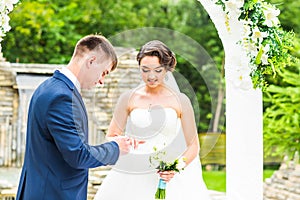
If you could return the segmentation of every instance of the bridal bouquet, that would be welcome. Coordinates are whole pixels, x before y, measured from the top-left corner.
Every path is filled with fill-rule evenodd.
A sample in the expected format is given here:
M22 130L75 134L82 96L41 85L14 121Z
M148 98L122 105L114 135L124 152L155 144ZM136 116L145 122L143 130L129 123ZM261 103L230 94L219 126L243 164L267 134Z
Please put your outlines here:
M160 171L172 171L179 172L185 168L186 162L185 164L186 159L185 157L181 157L177 159L176 159L172 162L167 162L160 159L159 153L164 154L166 153L164 152L160 152L152 158L151 155L149 159L151 164L153 164L153 160L158 161L158 166L155 168L158 169ZM166 197L166 182L161 179L160 178L158 185L155 195L155 200L159 200L167 198Z

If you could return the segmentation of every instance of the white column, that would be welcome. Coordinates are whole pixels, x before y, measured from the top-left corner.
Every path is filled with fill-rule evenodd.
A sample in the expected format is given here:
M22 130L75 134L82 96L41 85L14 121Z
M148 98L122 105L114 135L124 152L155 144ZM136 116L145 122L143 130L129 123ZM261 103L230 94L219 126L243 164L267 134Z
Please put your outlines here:
M199 0L210 16L217 29L219 36L223 43L225 54L225 68L226 90L226 194L227 200L263 200L263 180L262 176L263 170L263 138L262 133L263 129L262 112L262 94L260 90L253 90L251 83L249 88L244 87L250 79L243 72L239 71L248 65L246 54L237 43L240 40L243 27L236 17L229 20L229 28L225 24L226 21L224 13L220 6L216 5L210 0ZM241 81L239 74L243 76Z
M236 89L234 85L227 81L226 88L226 166L226 172L227 200L263 200L263 182L262 178L263 168L263 158L262 149L263 145L262 128L262 97L261 92L252 90L246 91Z

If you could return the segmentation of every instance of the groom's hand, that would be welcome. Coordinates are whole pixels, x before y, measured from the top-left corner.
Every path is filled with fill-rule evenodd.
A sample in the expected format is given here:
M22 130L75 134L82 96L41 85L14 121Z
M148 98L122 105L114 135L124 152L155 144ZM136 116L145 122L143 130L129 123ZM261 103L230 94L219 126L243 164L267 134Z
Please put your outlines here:
M117 136L113 137L110 137L111 140L116 142L118 144L120 151L120 155L122 155L126 154L130 151L131 145L131 139L129 137L125 136Z

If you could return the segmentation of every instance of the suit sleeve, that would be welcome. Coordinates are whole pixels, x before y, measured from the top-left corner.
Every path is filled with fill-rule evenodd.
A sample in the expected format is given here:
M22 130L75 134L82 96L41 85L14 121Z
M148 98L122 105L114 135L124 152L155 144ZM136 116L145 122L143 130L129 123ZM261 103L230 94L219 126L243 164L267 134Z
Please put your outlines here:
M119 148L117 142L109 142L102 144L94 146L89 145L86 140L87 140L88 129L87 122L87 115L83 112L83 108L81 104L75 101L76 99L69 95L61 94L54 99L49 107L47 114L47 127L54 141L62 156L67 163L74 168L90 168L97 167L103 165L110 165L115 164L119 156Z

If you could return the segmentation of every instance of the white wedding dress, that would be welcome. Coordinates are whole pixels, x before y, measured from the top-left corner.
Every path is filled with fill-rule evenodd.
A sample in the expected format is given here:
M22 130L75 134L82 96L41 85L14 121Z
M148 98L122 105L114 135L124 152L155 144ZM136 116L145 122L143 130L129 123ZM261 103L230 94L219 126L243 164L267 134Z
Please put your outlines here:
M146 109L136 108L131 111L126 130L126 135L147 141L143 144L140 144L137 149L132 149L130 153L120 157L117 163L113 167L105 178L95 196L95 200L154 200L155 193L158 185L159 177L155 168L149 161L149 157L157 156L157 151L154 151L153 147L165 153L164 160L173 160L181 155L186 148L184 136L181 130L181 124L179 119L175 110L171 108L163 108L150 110ZM184 170L176 174L172 180L166 186L166 200L210 200L208 191L202 177L202 170L199 157L196 157Z

